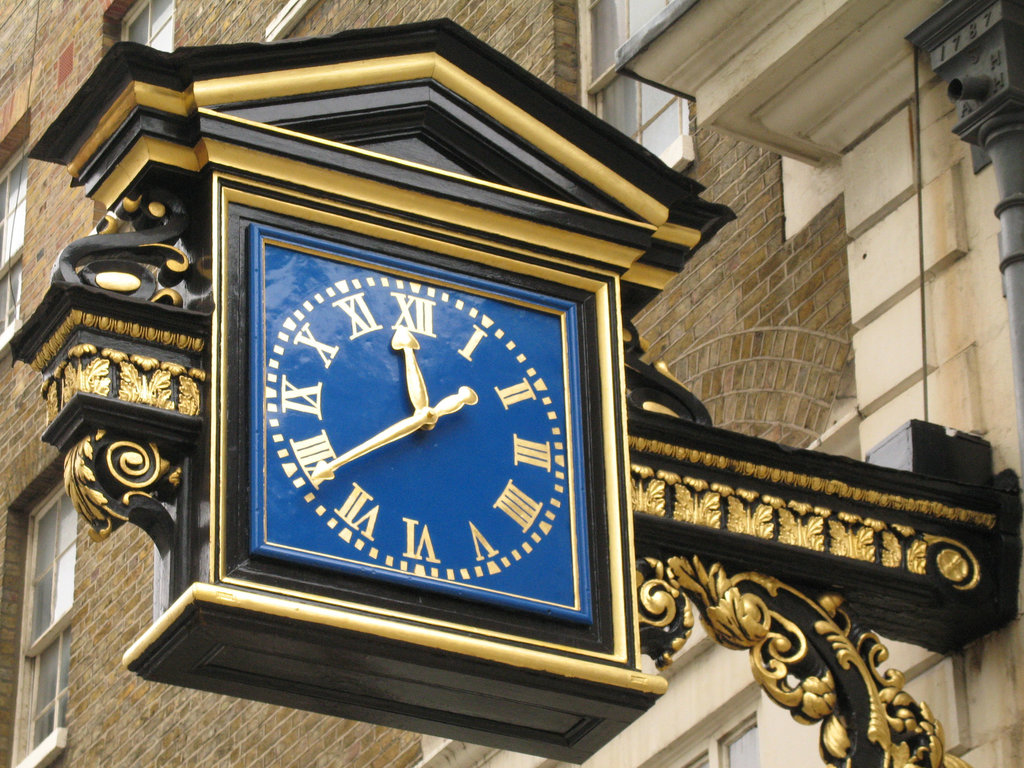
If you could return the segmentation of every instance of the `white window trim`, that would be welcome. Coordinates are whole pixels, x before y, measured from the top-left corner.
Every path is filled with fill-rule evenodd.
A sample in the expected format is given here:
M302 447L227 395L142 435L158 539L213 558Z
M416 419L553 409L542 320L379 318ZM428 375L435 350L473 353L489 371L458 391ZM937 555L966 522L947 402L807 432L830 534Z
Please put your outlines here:
M265 31L265 40L270 41L282 39L288 36L291 32L305 17L308 12L319 0L288 0L267 27Z
M128 31L130 27L141 15L145 9L152 9L152 0L136 0L122 18L120 22L121 33L120 38L123 42L128 40ZM177 0L171 4L171 16L167 23L171 28L171 38L172 50L174 45L174 28L177 12ZM152 19L150 19L150 29L147 29L147 38L149 41L148 45L151 45L152 39L151 35Z
M592 79L593 57L592 45L593 37L591 8L596 5L597 0L577 0L577 17L579 21L579 39L580 45L579 70L586 107L595 114L603 118L599 109L599 94L617 77L631 79L627 75L616 72L614 64ZM693 136L689 132L689 104L683 126L684 132L679 135L658 156L665 164L677 170L685 170L696 158ZM646 122L648 126L675 103L675 99L687 100L680 96L676 96L660 109ZM641 82L636 80L638 90ZM642 33L646 26L636 34ZM638 131L643 129L638 124Z
M26 184L25 199L26 211L22 242L18 249L9 255L7 259L0 268L0 281L6 278L22 260L25 248L25 235L27 231L28 219L28 182L28 165L26 161ZM21 314L21 295L23 286L19 286L16 314L14 320L8 328L0 332L0 359L4 358L9 350L9 343L12 337L22 325L23 321ZM0 171L0 180L8 177L15 166L28 157L25 148L21 147L11 156ZM22 284L24 277L24 271L22 277Z
M44 768L49 765L64 752L67 742L67 728L61 727L53 730L33 751L17 764L14 768Z
M71 625L73 605L50 624L35 641L30 641L32 620L28 606L31 601L32 578L35 571L37 554L35 527L35 520L40 512L49 508L66 492L60 487L35 505L32 512L26 549L23 589L24 590L22 628L17 660L18 670L18 680L15 715L13 753L15 757L31 743L32 714L29 710L33 699L34 677L35 669L26 663L29 658L36 658ZM44 768L55 760L66 748L68 727L56 727L35 747L16 764L14 768Z

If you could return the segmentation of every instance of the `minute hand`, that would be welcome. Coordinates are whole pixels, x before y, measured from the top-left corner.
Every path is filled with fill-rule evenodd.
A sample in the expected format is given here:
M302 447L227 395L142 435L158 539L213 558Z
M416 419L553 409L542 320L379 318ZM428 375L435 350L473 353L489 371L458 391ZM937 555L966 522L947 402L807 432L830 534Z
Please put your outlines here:
M459 410L465 405L475 404L478 400L475 391L466 386L461 386L456 394L446 396L433 407L419 408L410 416L401 420L329 462L319 462L309 477L316 488L324 481L333 479L335 470L348 463L370 452L402 438L422 428L428 428L434 425L441 416L452 414Z

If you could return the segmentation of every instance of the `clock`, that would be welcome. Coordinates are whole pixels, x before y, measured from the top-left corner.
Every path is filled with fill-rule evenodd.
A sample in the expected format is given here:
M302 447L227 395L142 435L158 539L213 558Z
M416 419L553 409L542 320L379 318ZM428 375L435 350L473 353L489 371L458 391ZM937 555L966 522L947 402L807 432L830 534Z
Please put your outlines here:
M488 278L255 224L249 227L251 340L250 353L250 555L315 568L338 579L380 580L409 591L423 590L582 624L592 623L587 540L587 498L583 467L580 356L576 302Z

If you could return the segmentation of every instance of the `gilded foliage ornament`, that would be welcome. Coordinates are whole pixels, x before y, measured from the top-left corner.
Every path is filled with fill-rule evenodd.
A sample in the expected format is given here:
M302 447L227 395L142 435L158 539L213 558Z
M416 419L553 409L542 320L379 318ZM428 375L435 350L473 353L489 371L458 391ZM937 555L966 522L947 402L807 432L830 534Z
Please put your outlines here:
M100 428L79 441L65 454L64 471L65 488L76 509L88 524L90 536L95 540L102 540L124 522L133 522L146 530L162 552L169 546L173 520L165 501L173 496L180 477L180 470L163 457L156 443L144 443L129 439L120 439Z
M858 630L842 607L842 598L828 594L814 599L772 577L751 571L730 576L719 562L707 565L697 556L644 561L648 581L667 585L659 588L672 595L673 588L696 604L709 635L726 648L748 650L753 675L768 695L802 724L820 723L820 753L826 763L841 768L876 766L887 768L967 768L962 760L944 752L942 727L925 703L916 701L904 690L905 676L897 670L879 671L889 653L873 633ZM960 561L951 555L947 558L952 569L961 571Z

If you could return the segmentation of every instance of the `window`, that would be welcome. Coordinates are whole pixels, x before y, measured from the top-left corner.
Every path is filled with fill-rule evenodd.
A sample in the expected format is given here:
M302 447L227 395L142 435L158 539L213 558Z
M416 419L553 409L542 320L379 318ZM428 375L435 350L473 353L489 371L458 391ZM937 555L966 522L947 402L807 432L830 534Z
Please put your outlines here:
M668 5L669 0L588 0L590 31L590 54L589 91L592 108L605 120L640 143L668 164L675 166L690 158L684 138L688 133L689 113L688 102L675 94L616 73L614 69L616 51L630 36L638 31Z
M757 726L749 723L740 729L732 731L725 735L717 735L703 743L707 746L702 747L700 756L684 763L684 768L760 768L759 748Z
M70 621L74 590L76 514L69 498L62 492L44 504L33 514L30 527L29 556L26 580L26 612L24 617L23 658L21 673L21 703L19 717L21 753L28 756L18 766L41 766L52 760L64 745L71 635Z
M759 768L760 763L759 756L759 746L757 728L756 724L748 727L738 734L726 740L721 744L724 760L720 762L721 768Z
M125 17L122 26L122 39L147 45L167 52L173 49L174 7L174 0L139 0Z
M20 154L0 172L0 346L8 341L17 324L20 302L21 278L20 256L24 240L25 229L26 201L27 158Z

